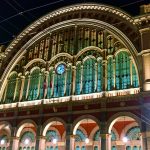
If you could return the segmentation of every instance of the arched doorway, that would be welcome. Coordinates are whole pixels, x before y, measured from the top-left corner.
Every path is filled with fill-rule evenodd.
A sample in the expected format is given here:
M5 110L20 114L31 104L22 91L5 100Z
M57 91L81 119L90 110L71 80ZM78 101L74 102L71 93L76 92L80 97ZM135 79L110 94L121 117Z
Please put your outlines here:
M75 126L73 130L74 138L74 149L77 150L90 150L88 149L93 150L91 149L96 150L100 149L101 144L100 143L100 131L99 126L96 121L93 121L95 120L89 118L85 118L85 119L80 120Z
M64 124L60 121L56 121L58 120L54 121L50 121L49 124L48 122L44 129L43 131L43 135L45 138L45 150L65 150L65 133L66 133Z
M126 150L140 150L142 144L141 139L141 134L140 127L137 121L131 117L124 115L119 117L118 117L112 121L112 122L109 128L109 132L112 131L111 138L111 149L114 150L119 150L117 149ZM112 130L113 128L114 130L114 131Z

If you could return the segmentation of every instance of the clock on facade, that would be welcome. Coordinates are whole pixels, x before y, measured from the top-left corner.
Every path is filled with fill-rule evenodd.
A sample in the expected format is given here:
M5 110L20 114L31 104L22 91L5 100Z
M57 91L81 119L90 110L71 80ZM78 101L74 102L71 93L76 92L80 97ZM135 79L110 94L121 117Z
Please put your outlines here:
M60 64L56 67L56 73L60 75L64 73L66 69L66 68L65 64L62 63Z

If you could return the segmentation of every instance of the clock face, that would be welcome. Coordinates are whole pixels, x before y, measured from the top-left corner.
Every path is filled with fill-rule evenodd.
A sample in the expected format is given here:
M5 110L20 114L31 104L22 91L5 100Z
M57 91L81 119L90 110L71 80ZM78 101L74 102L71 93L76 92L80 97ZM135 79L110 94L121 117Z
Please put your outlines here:
M59 64L56 68L56 69L57 74L61 74L60 75L64 73L65 71L65 64Z

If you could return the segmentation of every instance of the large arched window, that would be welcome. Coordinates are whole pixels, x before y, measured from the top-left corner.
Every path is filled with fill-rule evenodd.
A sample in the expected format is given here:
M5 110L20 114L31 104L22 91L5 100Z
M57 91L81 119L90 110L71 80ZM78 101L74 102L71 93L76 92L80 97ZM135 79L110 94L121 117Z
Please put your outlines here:
M95 61L96 63L95 59L91 58L88 58L83 64L83 83L82 81L83 87L82 91L84 94L93 93L95 92Z
M116 63L116 89L125 89L130 88L131 83L130 78L130 61L129 56L127 52L119 52L116 57L115 59Z
M13 102L14 98L16 83L17 76L18 76L16 72L15 72L13 73L12 73L8 80L7 89L6 97L5 102L5 103L9 103Z
M34 69L31 73L30 80L29 93L28 98L29 100L33 100L37 99L39 95L38 96L39 92L39 86L40 74L40 70L41 69L38 68Z

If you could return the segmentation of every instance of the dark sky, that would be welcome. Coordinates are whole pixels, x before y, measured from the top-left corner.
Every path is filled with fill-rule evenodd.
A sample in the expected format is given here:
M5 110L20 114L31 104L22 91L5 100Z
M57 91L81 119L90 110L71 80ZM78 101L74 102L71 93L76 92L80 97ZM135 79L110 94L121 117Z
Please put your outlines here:
M150 3L150 0L0 0L0 45L2 44L7 45L12 41L14 37L18 35L25 27L29 25L40 17L54 10L62 7L65 6L78 3L91 2L105 4L117 7L121 9L122 9L128 13L133 16L139 15L140 7L140 5L146 4Z

